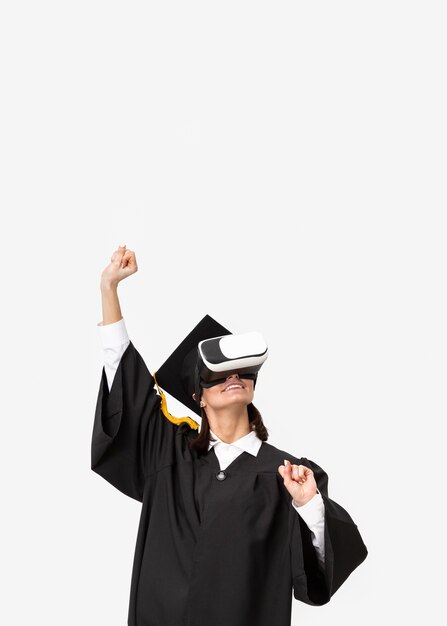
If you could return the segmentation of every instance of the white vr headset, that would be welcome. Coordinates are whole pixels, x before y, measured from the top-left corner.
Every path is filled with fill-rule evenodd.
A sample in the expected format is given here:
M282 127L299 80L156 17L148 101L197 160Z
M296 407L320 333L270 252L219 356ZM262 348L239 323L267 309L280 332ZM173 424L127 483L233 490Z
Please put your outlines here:
M268 346L261 333L255 331L241 334L230 334L200 341L198 345L198 356L195 374L195 382L196 398L200 398L200 387L208 388L224 382L231 373L238 373L240 378L251 379L256 384L257 375L262 365L268 357Z

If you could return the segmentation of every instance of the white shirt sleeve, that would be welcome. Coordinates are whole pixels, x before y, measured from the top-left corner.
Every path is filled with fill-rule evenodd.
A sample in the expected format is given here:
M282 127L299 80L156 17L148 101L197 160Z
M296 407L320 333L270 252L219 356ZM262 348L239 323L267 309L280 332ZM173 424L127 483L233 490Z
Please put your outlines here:
M104 365L109 391L112 387L113 380L121 358L130 342L124 320L124 318L114 323L103 325L102 321L97 324L101 346L103 350Z
M325 559L324 534L325 522L325 513L324 502L319 491L318 491L311 500L304 505L300 506L296 506L292 498L291 504L303 519L311 531L312 535L312 542L315 548L320 566L323 570Z

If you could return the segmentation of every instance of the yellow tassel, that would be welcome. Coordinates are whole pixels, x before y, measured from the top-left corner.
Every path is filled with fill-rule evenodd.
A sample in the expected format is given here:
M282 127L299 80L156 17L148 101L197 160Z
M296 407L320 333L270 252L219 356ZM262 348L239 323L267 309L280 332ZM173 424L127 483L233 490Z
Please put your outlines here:
M188 416L180 417L176 417L171 414L170 413L167 407L167 403L166 398L164 392L160 388L156 379L156 373L153 374L155 383L157 387L158 392L161 398L161 409L166 418L175 424L178 425L183 422L187 422L192 429L199 430L199 424L194 420Z

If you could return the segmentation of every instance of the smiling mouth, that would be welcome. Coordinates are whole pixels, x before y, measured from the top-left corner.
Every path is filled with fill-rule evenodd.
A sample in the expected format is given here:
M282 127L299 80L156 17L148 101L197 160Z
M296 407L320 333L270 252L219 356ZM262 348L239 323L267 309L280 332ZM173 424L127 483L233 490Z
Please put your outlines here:
M229 390L237 389L241 389L244 390L245 388L244 386L238 383L233 383L235 384L231 384L224 389L223 392L225 392Z

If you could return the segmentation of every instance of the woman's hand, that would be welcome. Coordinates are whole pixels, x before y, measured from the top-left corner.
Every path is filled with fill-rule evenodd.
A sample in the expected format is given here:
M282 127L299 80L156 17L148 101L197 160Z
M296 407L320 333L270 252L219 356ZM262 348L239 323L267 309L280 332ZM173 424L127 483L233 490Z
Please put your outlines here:
M112 255L111 262L103 271L101 277L101 287L114 287L123 279L137 272L138 268L134 251L126 249L126 245L119 247Z
M281 465L278 467L278 471L284 480L284 484L294 501L295 505L302 506L312 499L317 492L317 485L312 470L306 466L291 464L289 461L285 460L285 465Z

